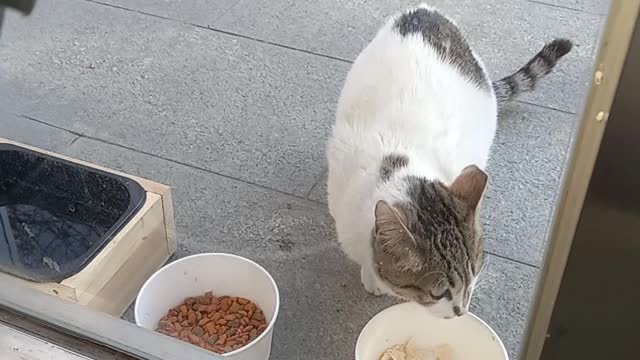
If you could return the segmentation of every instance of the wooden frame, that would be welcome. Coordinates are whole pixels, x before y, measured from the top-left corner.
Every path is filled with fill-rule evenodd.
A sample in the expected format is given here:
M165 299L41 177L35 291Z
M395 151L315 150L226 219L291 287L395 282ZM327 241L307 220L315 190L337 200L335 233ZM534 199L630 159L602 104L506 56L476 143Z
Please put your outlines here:
M523 360L539 360L549 335L548 330L567 262L571 251L574 237L602 140L611 108L614 101L636 24L639 18L640 0L612 1L598 56L587 102L572 150L572 154L565 174L563 188L556 206L553 223L548 238L548 247L536 292L536 297L529 318L528 326L521 350Z
M1 138L0 143L10 144L99 170L132 179L141 185L146 192L146 200L138 212L123 227L89 264L76 274L58 283L37 283L19 279L26 285L52 295L87 306L92 309L120 317L135 299L140 288L149 276L164 264L176 249L175 225L170 187L152 181L109 169L104 167Z

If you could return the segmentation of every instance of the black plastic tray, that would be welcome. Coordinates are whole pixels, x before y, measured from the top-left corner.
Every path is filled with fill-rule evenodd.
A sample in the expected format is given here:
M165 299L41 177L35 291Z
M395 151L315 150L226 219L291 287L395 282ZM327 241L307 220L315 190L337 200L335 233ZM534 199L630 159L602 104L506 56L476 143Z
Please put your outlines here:
M10 144L0 144L0 271L37 282L58 282L81 271L137 212L146 200L146 191L134 180L102 171Z

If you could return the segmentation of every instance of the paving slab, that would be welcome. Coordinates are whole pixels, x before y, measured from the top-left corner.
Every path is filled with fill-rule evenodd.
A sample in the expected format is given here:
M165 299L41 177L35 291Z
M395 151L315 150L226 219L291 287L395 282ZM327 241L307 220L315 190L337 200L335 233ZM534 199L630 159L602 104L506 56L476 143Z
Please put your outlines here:
M306 201L267 190L155 157L149 156L92 140L81 138L64 152L68 155L136 175L149 178L172 186L179 243L177 256L181 257L189 254L215 251L241 253L253 257L267 253L274 257L301 256L318 248L326 248L333 237L332 225L328 220L324 206L310 203Z
M0 78L9 90L7 102L12 112L28 115L80 133L194 165L282 191L304 195L321 172L326 140L342 80L348 68L348 64L217 33L195 27L84 1L60 0L54 2L40 2L30 18L11 16L6 21L0 51Z
M522 104L515 104L505 108L500 117L497 135L493 147L488 169L490 180L483 211L483 221L485 225L485 236L488 248L501 255L535 265L541 264L546 246L546 237L561 186L561 180L566 164L574 130L578 122L578 116L542 108L529 106Z
M232 8L237 2L237 0L170 0L138 0L134 1L126 0L99 0L95 2L126 8L131 10L138 11L204 26L210 26L220 17Z
M487 250L500 255L534 265L540 265L546 246L546 236L561 184L561 178L565 167L573 133L578 120L578 116L536 106L519 103L515 103L505 107L500 116L499 124L487 170L490 177L489 187L484 199L482 216ZM309 195L310 200L326 203L326 171Z
M539 274L539 270L535 268L492 256L488 256L486 265L482 274L472 302L470 311L477 315L489 324L503 341L511 359L515 360L519 359L520 348L525 332L529 318L530 309L533 302Z
M606 15L609 11L611 0L531 0L529 1L547 4L574 9L578 11L583 11L598 14Z
M276 327L272 360L300 359L305 360L329 359L351 360L358 334L367 321L379 311L396 302L389 297L374 297L365 292L360 283L358 268L344 256L336 244L332 223L324 206L267 190L192 168L97 141L81 138L65 150L67 154L123 171L173 185L178 241L178 257L204 252L224 251L246 256L260 263L273 275L281 290L282 308ZM511 355L516 355L536 279L537 269L489 256L473 305L473 310L495 328L508 347Z
M56 151L69 145L77 136L66 131L54 128L22 117L9 114L0 111L0 138L12 140L25 144L35 146L45 150Z
M428 3L438 7L454 18L467 36L472 46L485 61L492 76L497 78L510 74L523 65L549 41L556 37L566 37L575 41L576 48L548 79L541 83L537 91L522 99L535 103L574 112L581 112L589 81L603 16L520 0L461 0L457 1L435 0ZM217 28L324 54L352 60L372 38L387 17L408 6L407 1L393 0L386 1L304 0L239 0L241 1L215 24Z

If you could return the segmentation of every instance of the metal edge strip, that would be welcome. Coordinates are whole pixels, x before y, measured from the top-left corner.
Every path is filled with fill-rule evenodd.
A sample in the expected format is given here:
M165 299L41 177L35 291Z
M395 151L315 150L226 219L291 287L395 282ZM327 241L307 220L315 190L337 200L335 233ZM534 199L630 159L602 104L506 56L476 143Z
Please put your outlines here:
M222 357L176 339L168 337L140 327L126 321L102 313L96 312L76 303L69 302L24 286L10 275L0 273L0 287L2 291L0 298L0 308L22 315L28 318L38 320L55 329L73 336L93 342L138 358L150 360L172 360L179 359L202 360L222 359Z

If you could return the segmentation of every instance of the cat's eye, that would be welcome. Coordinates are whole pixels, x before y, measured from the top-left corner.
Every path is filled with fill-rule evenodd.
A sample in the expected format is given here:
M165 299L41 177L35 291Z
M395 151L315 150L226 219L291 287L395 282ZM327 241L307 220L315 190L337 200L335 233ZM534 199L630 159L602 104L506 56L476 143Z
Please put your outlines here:
M400 287L401 289L411 291L419 292L423 292L423 288L422 290L420 287L413 285L406 285L408 286L404 286Z
M450 300L452 299L452 295L450 290L448 289L441 294L435 294L432 292L430 292L430 296L435 300L439 300L445 298L448 300Z

